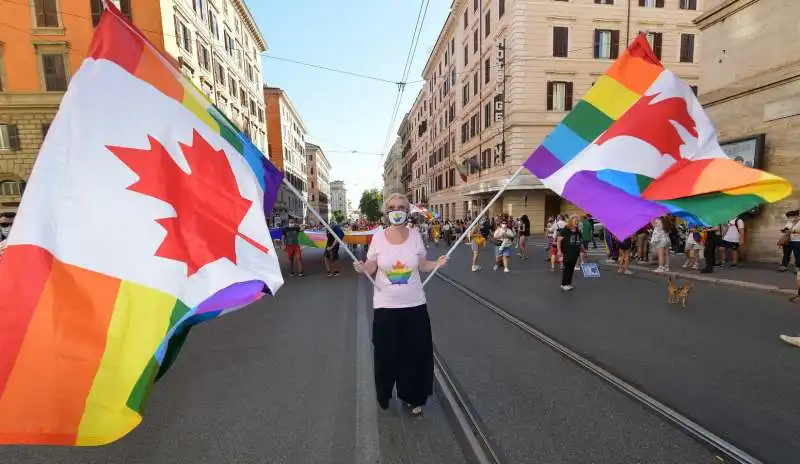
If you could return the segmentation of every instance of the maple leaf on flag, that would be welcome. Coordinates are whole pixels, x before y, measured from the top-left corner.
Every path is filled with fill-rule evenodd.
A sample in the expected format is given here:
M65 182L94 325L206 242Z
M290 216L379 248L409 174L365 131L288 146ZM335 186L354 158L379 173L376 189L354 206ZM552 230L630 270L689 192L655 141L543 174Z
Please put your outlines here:
M685 143L671 121L678 123L686 129L692 136L697 137L696 123L688 111L686 100L679 97L667 97L652 104L657 95L644 95L615 123L597 139L596 144L600 145L613 138L625 135L637 138L653 146L663 155L669 155L677 161L681 160L680 147Z
M252 201L242 197L234 174L224 151L214 149L197 131L193 131L192 145L179 144L191 171L187 173L178 165L165 147L153 137L148 135L150 149L142 149L114 146L107 146L125 165L139 176L138 180L129 186L128 190L155 198L170 204L175 209L175 216L156 220L168 233L154 255L186 263L188 267L188 276L192 275L208 264L224 258L236 263L235 241L237 234L264 252L269 250L238 232L239 226L252 205Z

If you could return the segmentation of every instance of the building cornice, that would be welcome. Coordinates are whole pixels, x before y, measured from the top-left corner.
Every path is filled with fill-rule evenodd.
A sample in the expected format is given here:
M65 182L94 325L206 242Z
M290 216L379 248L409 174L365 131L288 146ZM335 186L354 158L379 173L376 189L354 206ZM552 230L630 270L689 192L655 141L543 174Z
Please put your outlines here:
M451 10L448 15L443 26L438 35L433 48L426 61L426 63L422 71L422 78L427 80L427 76L430 72L434 62L433 58L437 56L440 53L443 43L445 47L449 47L449 40L444 40L449 37L450 30L454 25L454 21L453 10Z
M726 0L717 6L695 18L693 22L701 31L713 25L722 21L736 13L758 2L760 0Z
M302 118L299 113L296 109L288 95L283 89L276 87L263 86L266 92L275 93L279 95L281 101L286 104L289 109L294 117L298 122L303 130L304 133L307 132L307 128Z
M40 109L49 109L56 110L59 106L64 96L64 92L0 92L0 109L11 112L15 109L28 110L35 108Z
M267 50L267 44L252 15L248 7L245 5L244 0L232 0L232 1L240 15L243 18L246 25L257 42L262 53Z

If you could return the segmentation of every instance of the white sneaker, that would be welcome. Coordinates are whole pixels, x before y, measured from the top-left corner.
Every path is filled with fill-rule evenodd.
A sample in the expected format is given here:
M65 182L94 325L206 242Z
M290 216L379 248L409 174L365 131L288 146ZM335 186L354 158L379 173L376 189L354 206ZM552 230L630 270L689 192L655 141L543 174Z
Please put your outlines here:
M493 271L497 271L498 270L500 266L496 264L493 267Z
M505 269L504 267L504 272L507 273L511 272L510 271L508 267L506 267Z
M653 272L660 273L666 272L664 267L658 266Z
M477 265L473 265L471 268L472 272L476 272L481 270L481 266Z
M574 289L574 286L570 285L562 285L561 288L564 291L570 291Z
M787 343L788 343L795 346L800 347L800 336L796 337L792 337L785 335L780 335L780 339Z

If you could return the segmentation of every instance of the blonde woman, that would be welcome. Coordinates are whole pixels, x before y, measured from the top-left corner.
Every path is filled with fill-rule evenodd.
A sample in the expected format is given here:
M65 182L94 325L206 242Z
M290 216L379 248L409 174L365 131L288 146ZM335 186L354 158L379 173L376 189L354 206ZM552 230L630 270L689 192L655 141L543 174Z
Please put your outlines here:
M398 396L411 410L412 415L420 415L428 397L432 394L433 378L433 349L430 322L420 272L431 272L437 265L444 266L447 262L447 256L440 256L437 261L429 261L426 256L426 249L418 230L406 227L410 205L406 195L395 193L387 197L384 205L385 213L390 226L374 236L365 261L354 261L355 272L375 275L376 287L373 293L374 312L372 337L374 349L374 370L377 399L381 409L388 409L393 389L396 383Z

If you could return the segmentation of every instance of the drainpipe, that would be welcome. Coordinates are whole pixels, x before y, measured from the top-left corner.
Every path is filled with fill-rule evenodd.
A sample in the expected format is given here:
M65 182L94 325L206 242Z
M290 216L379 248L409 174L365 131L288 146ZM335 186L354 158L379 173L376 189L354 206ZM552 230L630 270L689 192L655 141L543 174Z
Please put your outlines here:
M634 0L628 0L627 7L627 15L626 36L626 41L625 48L627 48L630 44L630 34L631 12L631 2Z

